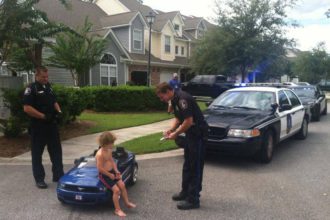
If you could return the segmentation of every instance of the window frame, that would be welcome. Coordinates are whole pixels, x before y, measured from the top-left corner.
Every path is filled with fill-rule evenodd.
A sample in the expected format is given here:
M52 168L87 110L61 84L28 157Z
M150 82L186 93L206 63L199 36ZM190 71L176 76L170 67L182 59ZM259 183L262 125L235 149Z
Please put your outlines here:
M113 59L112 61L115 63L111 63L111 60L110 63L102 63L102 59L100 62L100 85L111 86L112 86L112 81L114 78L116 82L118 85L118 63L114 55L110 53L105 53L102 58L107 55L112 57ZM103 84L102 82L102 78L107 78L107 84ZM106 68L106 75L103 75L102 68ZM115 69L114 70L114 71L111 70Z
M133 49L136 50L142 50L143 46L143 35L142 30L138 29L133 29ZM136 48L135 46L135 42L139 42L140 44L140 48ZM135 39L138 37L137 36L142 38L140 39ZM139 34L136 33L139 32Z
M164 52L167 53L171 53L171 36L165 35L164 40ZM169 42L167 42L168 39ZM168 43L170 44L167 44Z

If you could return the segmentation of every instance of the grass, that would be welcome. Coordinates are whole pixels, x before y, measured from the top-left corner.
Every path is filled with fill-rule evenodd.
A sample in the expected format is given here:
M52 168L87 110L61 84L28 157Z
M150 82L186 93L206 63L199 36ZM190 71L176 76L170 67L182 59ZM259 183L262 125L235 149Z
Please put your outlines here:
M162 133L160 132L161 133L157 133L141 137L124 142L120 144L119 145L119 146L123 146L128 150L135 153L136 154L143 154L148 153L161 152L178 148L173 140L160 141L161 136L162 138Z
M175 116L167 114L165 110L164 112L153 112L131 113L117 113L119 112L111 113L106 113L86 112L82 113L78 118L80 120L92 121L96 124L90 128L88 132L91 133L95 133L104 131L108 130L112 130L130 127L148 124L168 119L172 118ZM197 102L203 112L207 108L204 102Z
M89 131L91 133L95 133L104 131L130 127L147 124L156 122L168 119L173 118L173 115L169 115L165 112L159 112L137 113L93 113L85 112L80 115L78 120L83 120L92 121L96 123L96 125L90 128Z

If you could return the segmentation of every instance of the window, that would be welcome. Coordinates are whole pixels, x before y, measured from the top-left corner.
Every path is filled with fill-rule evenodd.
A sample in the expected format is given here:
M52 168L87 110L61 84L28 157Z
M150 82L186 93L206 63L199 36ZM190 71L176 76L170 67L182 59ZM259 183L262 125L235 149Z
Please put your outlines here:
M100 68L100 84L103 85L113 85L118 83L117 78L117 63L114 57L110 54L105 54L102 59L101 61Z
M175 54L178 55L179 51L178 52L179 48L178 46L175 46Z
M279 97L279 105L282 106L284 104L289 104L288 98L287 97L283 91L279 91L279 95L278 93Z
M184 48L185 49L182 45L181 50L181 55L184 55L184 50L185 52Z
M175 31L179 31L180 30L180 26L178 24L174 24L174 29Z
M285 91L289 98L291 102L292 107L295 107L300 105L301 104L298 97L291 91L287 90Z
M169 36L165 36L165 51L166 53L170 53L171 51L171 37Z
M142 50L142 31L137 29L134 29L133 32L133 49L136 50Z

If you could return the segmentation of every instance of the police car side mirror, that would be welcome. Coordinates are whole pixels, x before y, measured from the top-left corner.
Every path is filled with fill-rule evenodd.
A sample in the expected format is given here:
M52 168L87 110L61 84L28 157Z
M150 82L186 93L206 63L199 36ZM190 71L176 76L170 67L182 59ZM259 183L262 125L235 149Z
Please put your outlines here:
M292 105L288 104L282 104L280 110L281 111L291 110L292 109Z
M279 106L277 103L272 103L271 105L272 111L274 114Z

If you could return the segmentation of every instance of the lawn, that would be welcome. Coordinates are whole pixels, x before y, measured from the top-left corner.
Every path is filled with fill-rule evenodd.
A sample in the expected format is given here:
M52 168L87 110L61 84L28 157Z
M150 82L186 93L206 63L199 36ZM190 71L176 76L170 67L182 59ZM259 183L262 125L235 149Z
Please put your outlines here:
M141 137L119 144L118 146L122 146L126 149L135 153L136 154L141 154L159 152L170 150L178 148L173 140L160 141L161 136L162 138L162 133L157 133L153 134Z
M88 121L92 121L96 124L89 129L90 134L91 133L103 132L102 131L119 129L152 123L168 119L173 118L173 115L170 115L165 112L157 112L135 113L106 113L84 112L79 116L78 120Z
M106 113L86 112L82 113L77 119L85 121L90 121L96 124L87 130L91 133L95 133L104 131L108 130L112 130L148 124L168 119L172 118L175 116L167 114L164 110L164 112L153 112L131 113L117 113L119 112L111 113ZM206 109L206 105L202 102L197 102L202 111Z

